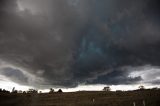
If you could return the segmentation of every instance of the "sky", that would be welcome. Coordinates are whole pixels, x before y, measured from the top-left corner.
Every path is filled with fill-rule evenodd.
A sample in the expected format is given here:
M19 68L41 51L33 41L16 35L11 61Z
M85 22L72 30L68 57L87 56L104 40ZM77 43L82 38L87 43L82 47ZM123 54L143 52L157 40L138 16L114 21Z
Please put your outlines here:
M0 88L10 89L15 86L19 89L27 89L31 87L39 89L46 89L51 87L56 88L62 88L72 90L84 89L91 90L98 90L106 86L111 86L115 89L133 89L135 86L142 85L155 87L160 85L160 16L160 0L0 0Z

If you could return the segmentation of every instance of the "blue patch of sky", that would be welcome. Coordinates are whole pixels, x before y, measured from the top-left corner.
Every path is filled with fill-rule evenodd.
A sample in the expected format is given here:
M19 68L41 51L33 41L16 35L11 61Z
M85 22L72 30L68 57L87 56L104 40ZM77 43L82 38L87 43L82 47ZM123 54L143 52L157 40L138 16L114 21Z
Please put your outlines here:
M101 34L97 29L96 27L92 26L86 35L82 37L84 38L81 39L81 41L78 54L77 63L80 64L87 66L85 65L92 64L90 65L100 62L98 63L104 64L106 61L108 57L107 54L104 49L104 45L100 42L102 42Z

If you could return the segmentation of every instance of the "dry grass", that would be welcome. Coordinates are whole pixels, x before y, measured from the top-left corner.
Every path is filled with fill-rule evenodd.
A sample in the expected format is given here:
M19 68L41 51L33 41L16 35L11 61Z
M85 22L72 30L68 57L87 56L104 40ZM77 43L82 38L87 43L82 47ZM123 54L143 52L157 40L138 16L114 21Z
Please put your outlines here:
M5 94L1 93L0 96L0 106L133 106L133 102L136 102L136 106L143 106L142 103L143 100L145 100L146 104L146 106L160 106L160 90L142 90L144 91L117 92L84 92L66 93L57 93L47 94L49 93L43 94ZM93 103L93 99L95 100Z

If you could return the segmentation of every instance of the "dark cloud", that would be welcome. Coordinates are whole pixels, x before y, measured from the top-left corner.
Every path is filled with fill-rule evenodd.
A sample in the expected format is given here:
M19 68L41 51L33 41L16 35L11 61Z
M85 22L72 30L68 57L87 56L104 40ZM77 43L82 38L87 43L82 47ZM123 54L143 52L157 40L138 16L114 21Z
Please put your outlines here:
M0 0L0 7L1 11L4 10L12 11L13 8L14 10L17 6L17 3L15 1L17 0L12 1L14 0Z
M94 0L90 1L90 0L46 0L0 0L0 59L8 64L11 64L16 67L20 67L20 70L5 71L4 75L12 78L16 82L27 85L38 86L34 83L41 85L50 85L57 86L74 87L81 83L92 84L130 84L137 83L144 79L140 76L132 77L129 76L132 71L125 70L121 67L130 66L135 67L148 65L159 66L160 54L159 48L160 44L159 17L158 12L159 14L158 0L114 0L100 0L102 1ZM24 71L39 79L37 79L30 81L27 80L29 76L25 77L22 72ZM22 76L16 79L15 76ZM21 79L21 83L17 81Z
M86 83L91 84L98 84L96 83L103 84L113 85L128 84L135 84L143 80L141 77L142 76L138 76L134 77L129 76L129 74L128 70L115 70L110 73L100 76L94 80L90 82L89 81Z

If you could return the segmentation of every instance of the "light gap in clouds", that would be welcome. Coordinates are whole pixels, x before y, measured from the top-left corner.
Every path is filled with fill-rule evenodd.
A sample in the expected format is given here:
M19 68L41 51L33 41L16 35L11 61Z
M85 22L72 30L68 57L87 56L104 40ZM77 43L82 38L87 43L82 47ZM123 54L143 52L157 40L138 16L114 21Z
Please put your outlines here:
M17 3L19 11L23 11L22 12L26 10L32 13L32 14L36 14L42 10L39 8L38 9L35 3L36 2L32 3L32 1L28 0L17 0Z
M136 68L136 67L132 69L131 67L130 71L131 69L131 73L128 75L131 77L139 77L139 75L142 79L141 83L143 84L144 82L144 84L147 83L152 83L152 82L160 80L160 76L159 78L160 74L160 67L156 66L146 65L145 66L141 66Z

